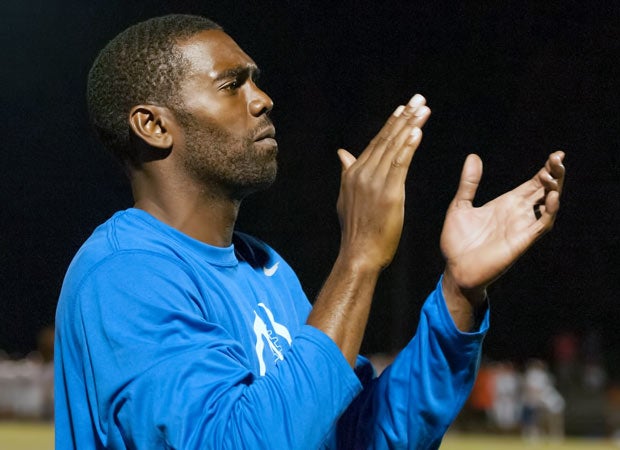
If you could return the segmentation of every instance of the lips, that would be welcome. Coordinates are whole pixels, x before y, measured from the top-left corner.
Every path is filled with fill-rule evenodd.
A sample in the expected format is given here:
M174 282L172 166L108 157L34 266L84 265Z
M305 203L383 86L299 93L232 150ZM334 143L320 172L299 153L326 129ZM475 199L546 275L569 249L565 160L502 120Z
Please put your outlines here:
M275 136L275 129L273 125L272 125L263 129L256 135L255 140L256 141L263 140L261 139L274 138Z

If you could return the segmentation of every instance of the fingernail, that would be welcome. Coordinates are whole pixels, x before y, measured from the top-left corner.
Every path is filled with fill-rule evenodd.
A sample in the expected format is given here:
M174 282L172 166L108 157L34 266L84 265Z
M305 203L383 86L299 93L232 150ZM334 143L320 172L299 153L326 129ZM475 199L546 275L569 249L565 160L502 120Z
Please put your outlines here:
M411 108L415 108L417 107L425 101L423 100L425 100L423 96L419 94L417 94L413 96L408 103L408 106Z
M414 143L421 135L421 129L417 127L414 127L411 131L409 139L409 143Z
M419 117L421 117L428 113L430 110L427 106L423 106L419 108L418 108L416 112L415 111L414 116Z
M399 105L396 109L393 114L395 117L399 117L402 113L405 108L403 105Z

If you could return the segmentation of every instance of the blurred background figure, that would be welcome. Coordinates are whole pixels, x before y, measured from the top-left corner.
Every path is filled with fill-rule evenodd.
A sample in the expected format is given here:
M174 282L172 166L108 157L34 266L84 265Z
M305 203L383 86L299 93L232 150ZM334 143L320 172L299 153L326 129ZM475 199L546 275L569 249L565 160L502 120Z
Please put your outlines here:
M565 401L555 387L552 377L545 362L534 358L528 362L524 373L523 390L522 434L526 440L536 440L546 434L552 439L561 440L564 436L564 419Z
M5 353L0 354L0 418L7 419L42 420L53 420L53 347L54 331L53 327L46 327L38 333L37 341L38 349L32 352L25 358L14 360Z
M522 412L521 389L522 391L522 376L515 368L512 362L505 361L497 364L494 374L494 398L492 408L492 414L493 420L498 429L503 432L516 431L520 424Z

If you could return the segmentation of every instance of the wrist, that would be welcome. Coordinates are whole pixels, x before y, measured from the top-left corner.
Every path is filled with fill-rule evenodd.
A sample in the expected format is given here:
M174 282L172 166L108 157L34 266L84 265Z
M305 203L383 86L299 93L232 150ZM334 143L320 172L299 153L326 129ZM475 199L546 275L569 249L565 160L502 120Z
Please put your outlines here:
M481 319L481 312L485 310L486 301L486 286L471 288L464 288L458 284L448 269L445 269L442 279L442 291L446 304L446 306L452 317L455 324L461 331L468 332L475 328L479 323Z
M334 265L334 269L364 278L378 278L385 266L385 265L378 263L371 257L367 254L360 252L352 252L341 248Z
M444 271L442 279L442 288L445 296L448 296L465 301L475 308L483 304L486 298L486 285L471 287L464 287L459 284L449 269L448 267Z

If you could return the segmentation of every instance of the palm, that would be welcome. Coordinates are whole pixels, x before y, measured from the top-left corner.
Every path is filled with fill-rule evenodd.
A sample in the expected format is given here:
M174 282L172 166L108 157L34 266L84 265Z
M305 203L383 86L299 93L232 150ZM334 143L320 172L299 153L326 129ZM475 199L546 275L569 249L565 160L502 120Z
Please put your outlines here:
M563 155L555 154L549 158L546 166L532 178L515 189L504 194L481 207L473 207L472 203L482 172L481 161L475 156L470 156L465 164L458 191L447 212L441 237L441 249L446 261L446 268L461 288L469 289L486 286L508 269L536 240L551 228L557 212L564 171L561 161ZM533 209L534 205L541 205L541 217L537 219Z

